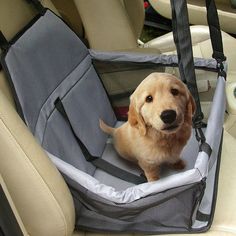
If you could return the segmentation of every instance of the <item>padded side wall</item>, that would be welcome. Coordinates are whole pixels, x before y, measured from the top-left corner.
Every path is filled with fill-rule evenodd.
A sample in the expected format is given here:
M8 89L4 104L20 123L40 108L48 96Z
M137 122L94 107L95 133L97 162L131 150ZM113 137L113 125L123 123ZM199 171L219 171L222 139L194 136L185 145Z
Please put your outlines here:
M112 204L101 199L94 195L89 193L91 200L88 201L87 194L82 193L80 194L72 191L75 201L80 201L83 205L80 210L80 216L77 221L77 228L93 230L104 232L106 231L111 232L131 232L148 233L189 232L191 229L191 219L195 207L201 198L202 192L204 188L204 184L200 183L198 184L180 187L146 197L132 203L126 204Z

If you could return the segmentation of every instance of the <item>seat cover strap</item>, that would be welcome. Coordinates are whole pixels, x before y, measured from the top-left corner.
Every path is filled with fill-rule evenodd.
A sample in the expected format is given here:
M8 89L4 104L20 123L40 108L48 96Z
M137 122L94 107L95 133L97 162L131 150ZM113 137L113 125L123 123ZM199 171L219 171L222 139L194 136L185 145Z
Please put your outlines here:
M96 167L114 176L127 182L130 182L136 184L140 184L148 181L146 179L141 173L140 176L139 176L124 170L99 157L91 155L89 151L80 139L74 130L72 126L70 121L63 104L60 98L57 98L54 104L57 110L62 116L65 120L69 126L84 156L86 160L86 161L90 162Z

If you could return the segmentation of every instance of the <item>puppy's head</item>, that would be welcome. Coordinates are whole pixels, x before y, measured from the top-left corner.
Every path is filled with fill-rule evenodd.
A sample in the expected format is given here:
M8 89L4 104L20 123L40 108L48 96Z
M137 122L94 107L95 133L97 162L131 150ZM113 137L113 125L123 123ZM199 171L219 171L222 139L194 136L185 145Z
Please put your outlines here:
M174 76L170 74L164 73L152 73L141 82L130 98L130 104L128 117L128 121L131 125L139 129L141 135L145 135L147 131L147 127L151 127L158 131L166 134L170 134L178 131L178 130L183 124L185 122L191 123L192 117L195 111L195 103L193 98L186 86L178 79Z

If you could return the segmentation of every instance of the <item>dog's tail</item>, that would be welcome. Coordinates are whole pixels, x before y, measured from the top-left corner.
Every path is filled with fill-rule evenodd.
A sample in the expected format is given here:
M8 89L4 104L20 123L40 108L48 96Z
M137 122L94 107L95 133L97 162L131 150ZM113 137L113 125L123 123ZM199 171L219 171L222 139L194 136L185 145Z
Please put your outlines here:
M113 128L104 123L103 120L99 119L100 127L104 132L108 134L113 135L113 134L115 130L115 128Z

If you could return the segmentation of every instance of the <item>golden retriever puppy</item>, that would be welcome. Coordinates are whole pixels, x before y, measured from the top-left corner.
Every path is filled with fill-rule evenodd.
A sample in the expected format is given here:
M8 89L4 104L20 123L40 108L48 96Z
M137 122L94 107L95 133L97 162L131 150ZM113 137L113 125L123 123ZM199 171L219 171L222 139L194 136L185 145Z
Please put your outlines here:
M122 157L128 160L137 162L143 170L148 181L154 181L159 179L159 168L161 164L166 163L171 167L175 169L183 169L186 165L180 158L180 153L191 135L192 119L195 109L195 103L193 98L186 86L181 81L171 74L163 73L152 73L143 80L130 97L130 103L128 115L128 121L118 128L114 128L110 127L100 120L100 126L103 131L113 136L115 148Z

